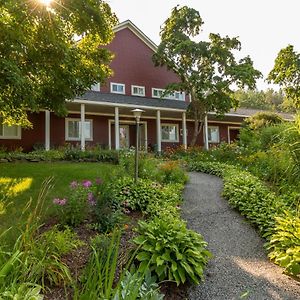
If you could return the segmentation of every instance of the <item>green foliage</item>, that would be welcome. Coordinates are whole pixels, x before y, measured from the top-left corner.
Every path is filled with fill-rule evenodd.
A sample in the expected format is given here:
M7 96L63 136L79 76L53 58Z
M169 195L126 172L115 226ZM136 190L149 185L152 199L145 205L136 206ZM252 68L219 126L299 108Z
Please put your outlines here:
M113 300L141 299L142 300L162 300L165 296L159 293L159 287L155 280L157 280L156 276L151 276L151 272L147 269L144 274L138 272L134 270L124 272L125 274L117 288L114 295Z
M285 48L281 49L277 56L274 66L270 73L269 72L268 78L269 82L272 82L281 86L287 98L295 109L300 109L300 83L299 85L300 79L300 54L294 51L294 47L291 45L289 45Z
M274 232L270 240L266 245L266 248L270 251L268 256L278 264L282 267L286 269L287 272L291 274L296 275L300 274L300 217L289 212L286 212L284 216L280 217L276 217L276 220Z
M159 172L161 175L161 182L165 184L171 183L175 183L184 184L187 182L188 178L183 169L179 166L178 162L174 161L168 161L163 163L162 163L158 166L159 168Z
M256 80L262 74L253 67L253 63L249 56L243 58L237 61L234 56L234 51L238 51L242 48L237 38L222 37L218 34L209 34L209 41L195 41L202 29L203 21L198 11L187 6L179 7L177 6L172 9L171 15L165 22L161 30L161 42L153 58L156 66L165 66L175 72L181 80L179 83L172 83L167 86L166 93L177 91L185 91L190 95L191 99L190 109L191 115L197 124L193 136L192 145L194 145L197 137L201 130L198 122L203 122L205 116L208 111L215 111L219 114L223 114L229 111L233 107L237 106L237 102L232 95L234 91L230 88L234 82L240 88L247 86L254 89Z
M170 203L178 205L180 203L181 199L180 193L182 189L182 185L175 185L176 188L174 190L174 185L169 185L163 186L155 182L145 179L141 179L135 184L132 178L125 177L116 182L112 187L114 192L114 196L116 201L126 206L124 207L129 207L133 210L139 210L143 212L150 212L150 208L158 207L162 202Z
M255 114L247 119L246 120L245 122L249 128L253 130L257 130L267 126L279 124L283 123L284 121L278 114L271 112L259 112Z
M42 294L41 296L41 291L42 287L34 284L24 283L20 283L22 284L18 284L14 285L10 291L5 291L4 293L0 294L0 299L3 300L7 300L11 299L16 300L43 300L44 298Z
M111 182L107 181L100 184L97 189L96 194L96 198L97 200L94 212L95 216L95 223L91 225L99 231L103 233L111 232L114 227L121 223L123 216L120 203L117 202L114 196L114 194L111 190Z
M81 284L77 286L75 295L74 299L82 300L99 299L111 299L113 294L113 290L114 280L116 272L121 233L117 230L114 230L109 243L104 235L102 238L103 242L99 245L99 239L92 247L92 253L90 257L89 261L81 277Z
M65 99L73 99L77 95L84 93L93 83L102 82L112 73L108 66L112 58L112 54L106 49L100 46L110 42L113 37L113 26L117 24L117 19L106 2L99 0L89 0L85 1L69 0L53 1L50 9L37 1L28 1L8 0L2 2L0 9L0 25L2 29L0 35L0 68L2 72L0 80L1 91L0 96L0 110L6 124L14 124L30 126L27 116L27 111L36 111L40 109L48 109L59 114L66 113ZM74 36L81 37L78 41Z
M160 280L174 280L178 284L183 283L187 280L197 284L203 277L203 269L208 260L211 255L209 251L205 249L207 245L203 240L202 236L195 232L186 228L186 224L177 218L167 217L163 219L157 217L147 223L140 220L138 230L139 236L134 239L134 243L139 246L136 258L140 262L139 271L143 272L148 269L156 274Z
M255 90L241 90L241 89L234 92L234 97L238 100L240 108L241 107L254 109L267 110L286 111L290 111L285 105L285 99L282 90L276 91L272 89L267 89L266 91L260 90L261 91Z

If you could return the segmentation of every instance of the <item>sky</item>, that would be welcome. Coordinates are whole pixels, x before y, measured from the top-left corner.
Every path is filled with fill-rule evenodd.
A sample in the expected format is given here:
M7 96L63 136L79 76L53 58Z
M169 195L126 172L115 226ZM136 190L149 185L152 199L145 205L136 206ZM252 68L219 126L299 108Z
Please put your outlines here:
M153 41L158 45L160 41L159 33L160 27L169 16L173 7L186 5L199 11L204 22L202 34L204 41L210 33L219 33L221 36L238 37L241 43L242 50L237 57L241 57L249 55L254 62L254 66L263 73L265 78L274 65L274 61L279 51L283 48L290 44L294 45L296 51L300 52L300 0L294 0L196 0L184 1L162 0L106 0L118 17L120 22L129 19ZM260 80L257 84L257 89L278 88L275 86L270 86L264 80Z

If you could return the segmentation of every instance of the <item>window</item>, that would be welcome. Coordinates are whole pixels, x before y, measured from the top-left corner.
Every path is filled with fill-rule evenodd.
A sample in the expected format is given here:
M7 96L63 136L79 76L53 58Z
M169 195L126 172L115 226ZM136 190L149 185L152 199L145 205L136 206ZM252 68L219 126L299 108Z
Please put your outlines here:
M174 93L168 94L163 97L164 99L179 100L184 101L185 99L185 93L183 92L179 92L175 91ZM165 90L163 89L152 88L152 97L155 98L161 98Z
M125 94L125 84L117 83L112 83L110 84L111 88L111 93Z
M92 85L90 89L92 91L96 91L100 92L100 83L95 83L97 84Z
M143 86L138 86L132 85L131 87L131 91L132 95L139 96L145 96L145 87Z
M20 126L16 126L16 125L9 126L5 124L2 124L3 121L1 117L0 118L0 139L21 139L21 130Z
M161 131L162 141L165 142L177 142L179 141L178 132L178 125L176 124L162 124L161 127Z
M219 127L217 126L208 126L208 142L211 143L219 143L220 139L219 132Z
M79 141L81 138L81 132L80 127L81 129L81 123L80 119L66 119L65 128L65 139L69 141ZM92 120L85 120L84 130L85 134L85 139L88 140L92 141L93 139L93 126Z

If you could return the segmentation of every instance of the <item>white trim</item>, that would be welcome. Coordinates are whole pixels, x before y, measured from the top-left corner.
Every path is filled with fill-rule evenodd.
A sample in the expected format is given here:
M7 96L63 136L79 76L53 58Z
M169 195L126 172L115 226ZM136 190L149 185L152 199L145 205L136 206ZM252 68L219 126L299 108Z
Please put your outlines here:
M219 126L212 126L208 125L207 130L208 131L209 129L213 129L214 128L218 129L218 141L212 141L208 139L208 134L207 137L208 143L212 144L216 144L220 143L220 130Z
M45 150L48 151L50 150L50 112L51 111L47 110L45 112Z
M135 108L137 108L147 110L153 110L157 111L158 109L162 111L185 112L187 110L185 109L181 109L162 107L158 107L152 106L154 107L149 106L132 104L110 103L112 102L95 102L95 101L80 99L82 100L76 99L70 102L75 103L82 104L80 103L89 104L103 106L116 107Z
M77 121L81 122L81 119L79 118L65 118L65 141L81 141L80 137L78 138L69 138L68 135L68 121ZM85 138L86 141L93 141L93 120L91 119L85 119L85 122L90 122L91 124L91 138Z
M186 114L184 111L182 114L182 143L185 150L187 149L187 134L186 119Z
M161 148L161 117L160 110L157 110L156 121L156 127L157 143L157 152L160 153L162 149Z
M100 92L100 88L101 90L100 86L100 82L93 84L90 89L91 91L95 91Z
M166 140L162 138L161 139L162 142L174 143L178 143L179 141L179 125L175 123L161 123L161 133L162 131L162 127L165 126L175 126L177 128L176 133L176 139L174 140ZM162 137L162 132L161 135Z
M120 145L119 132L119 108L117 107L115 107L115 149L118 150L120 149Z
M127 20L123 22L114 27L114 31L115 33L123 29L127 28L131 31L139 38L154 52L158 51L157 50L157 45L150 39L137 27L129 20Z
M10 136L4 135L4 126L10 127L8 125L0 123L0 126L3 126L3 135L0 135L0 139L5 140L20 140L21 138L21 126L15 125L11 125L13 126L17 126L17 135L15 136ZM1 120L1 116L0 118Z
M81 137L80 135L81 146L81 150L84 151L85 149L85 139L86 141L85 136L85 104L81 104L81 108L80 121L80 129Z
M241 127L233 126L228 126L227 129L228 139L228 143L230 143L230 129L236 129L234 130L239 129L240 131Z
M110 82L110 92L116 94L125 94L125 84L121 83ZM122 86L123 90L123 92L113 91L113 87L114 85L118 86Z
M204 136L204 142L205 150L208 151L209 149L208 131L208 118L206 113L204 121L204 128L203 126L204 133L203 138Z
M131 93L133 96L137 96L144 97L145 95L145 86L131 85ZM143 94L138 94L134 93L134 88L143 89Z

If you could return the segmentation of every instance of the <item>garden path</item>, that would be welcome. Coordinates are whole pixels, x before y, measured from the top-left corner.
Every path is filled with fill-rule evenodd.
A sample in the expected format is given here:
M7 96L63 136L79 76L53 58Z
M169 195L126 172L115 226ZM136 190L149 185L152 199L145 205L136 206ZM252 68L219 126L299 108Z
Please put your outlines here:
M269 261L263 246L264 242L252 226L236 211L231 208L226 201L220 196L223 188L222 180L217 177L200 173L190 173L190 179L184 191L184 203L182 207L182 217L188 221L188 227L202 234L204 238L208 243L208 247L214 256L210 261L205 272L205 282L189 290L189 300L233 300L237 299L258 300L293 300L300 299L300 283L283 274L282 269Z

